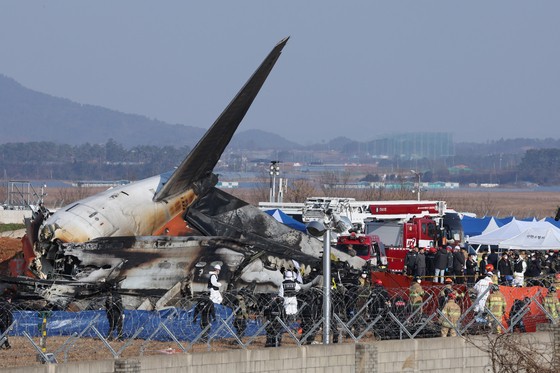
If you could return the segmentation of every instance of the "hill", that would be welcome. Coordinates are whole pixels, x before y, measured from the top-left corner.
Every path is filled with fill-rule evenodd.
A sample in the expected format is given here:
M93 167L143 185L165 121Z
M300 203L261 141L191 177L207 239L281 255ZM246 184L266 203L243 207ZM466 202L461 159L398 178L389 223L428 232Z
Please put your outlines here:
M58 144L78 145L87 143L104 144L110 139L128 148L140 145L168 146L179 147L186 146L193 147L206 129L178 124L172 124L138 115L124 113L97 106L82 104L35 91L24 87L13 79L0 74L0 144L23 142L52 142ZM232 142L233 147L250 145L255 149L263 148L282 149L299 147L299 145L273 134L254 130L237 133Z

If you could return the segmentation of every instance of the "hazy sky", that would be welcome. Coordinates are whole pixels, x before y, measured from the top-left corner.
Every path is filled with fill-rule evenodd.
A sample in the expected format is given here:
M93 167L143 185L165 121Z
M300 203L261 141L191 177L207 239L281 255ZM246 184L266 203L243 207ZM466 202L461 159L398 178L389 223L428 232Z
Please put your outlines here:
M456 141L484 141L488 139L526 137L535 138L560 138L560 1L395 1L329 1L325 0L291 1L151 1L131 0L109 1L41 1L1 0L0 5L0 73L13 78L26 87L81 103L97 105L124 112L144 115L171 123L179 123L208 128L274 45L285 36L292 36L281 57L240 128L268 130L303 144L313 141L327 141L339 135L366 141L387 134L415 131L444 131L453 133Z

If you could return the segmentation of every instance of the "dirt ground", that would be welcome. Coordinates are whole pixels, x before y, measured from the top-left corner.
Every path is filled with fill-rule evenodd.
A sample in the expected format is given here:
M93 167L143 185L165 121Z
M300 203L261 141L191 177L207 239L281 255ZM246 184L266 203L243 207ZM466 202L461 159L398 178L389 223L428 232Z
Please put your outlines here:
M68 337L47 337L47 353L54 353L58 363L77 361L100 360L113 359L114 356L107 346L99 339L83 338L72 340ZM113 341L109 342L112 349L118 353L126 344L125 348L119 355L123 358L163 354L168 355L183 353L179 345L173 341L163 342L157 341L130 340L126 341ZM38 352L31 342L25 337L10 337L11 349L7 350L0 350L0 368L24 366L41 365ZM197 343L190 346L188 341L179 341L188 353L235 350L243 348L236 340L232 339L213 340L210 345L206 343ZM251 350L264 348L265 336L258 336L246 348ZM282 346L295 346L296 342L285 334ZM246 345L250 340L246 336L242 341ZM33 338L33 342L39 346L39 338ZM349 339L342 342L350 342L353 340ZM66 344L64 348L60 347Z

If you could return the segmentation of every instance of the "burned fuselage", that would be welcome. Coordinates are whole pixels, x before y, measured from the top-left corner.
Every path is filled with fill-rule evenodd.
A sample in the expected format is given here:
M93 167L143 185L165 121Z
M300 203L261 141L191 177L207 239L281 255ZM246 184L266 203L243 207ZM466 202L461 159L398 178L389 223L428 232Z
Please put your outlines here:
M241 288L249 286L257 292L275 292L282 281L281 267L288 268L293 267L292 256L278 254L224 237L187 236L183 237L120 237L102 238L84 243L66 243L60 245L58 253L51 259L43 258L43 268L48 272L48 279L53 281L52 286L42 289L40 295L50 302L60 305L64 305L76 298L87 297L104 291L117 283L123 294L128 295L127 306L136 307L147 298L161 297L173 288L180 289L188 288L193 293L206 291L210 269L217 263L223 267L218 279L229 288ZM312 256L300 256L302 270L309 273L320 261ZM89 284L86 291L82 284Z

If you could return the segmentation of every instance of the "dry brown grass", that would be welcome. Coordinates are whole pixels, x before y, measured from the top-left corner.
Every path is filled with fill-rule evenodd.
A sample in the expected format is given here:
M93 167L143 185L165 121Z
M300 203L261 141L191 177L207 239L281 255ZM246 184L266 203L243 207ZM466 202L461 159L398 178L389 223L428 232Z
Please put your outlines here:
M424 200L442 200L447 202L447 206L459 212L468 212L475 213L478 217L489 216L503 217L514 216L518 218L533 217L540 219L547 217L554 217L557 209L560 205L560 193L552 192L518 191L492 191L447 190L443 191L432 191L424 192L421 197ZM263 200L261 191L240 189L226 191L256 205ZM402 199L415 199L408 193L404 195L381 195L369 196L377 200ZM361 195L348 195L347 190L344 196L332 193L331 197L353 197L359 200L364 200L363 191Z

